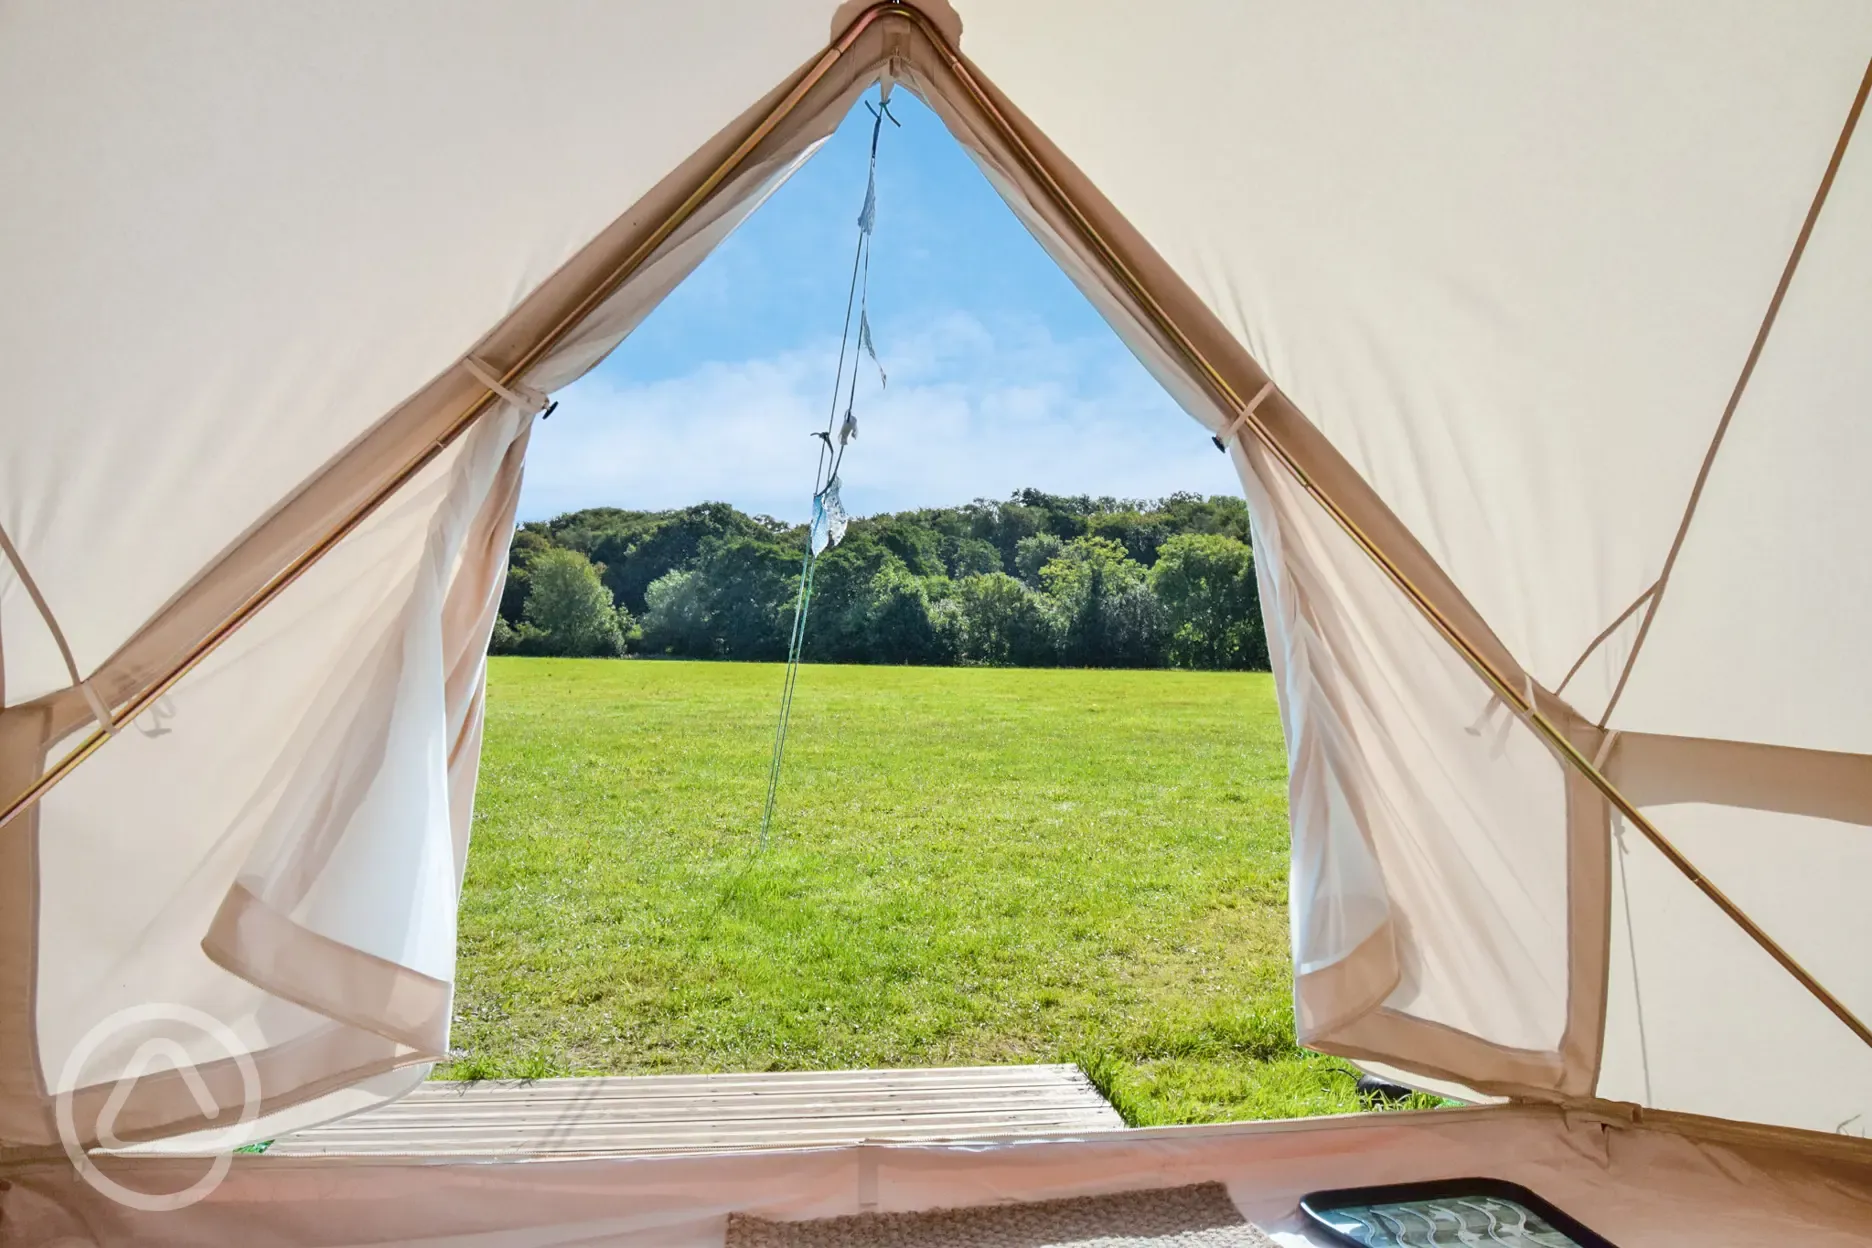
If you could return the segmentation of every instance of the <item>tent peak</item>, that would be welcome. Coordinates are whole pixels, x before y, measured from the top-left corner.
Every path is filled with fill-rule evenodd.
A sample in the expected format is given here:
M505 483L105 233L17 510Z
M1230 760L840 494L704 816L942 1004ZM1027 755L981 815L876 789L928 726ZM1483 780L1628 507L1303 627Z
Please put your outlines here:
M851 28L869 15L914 10L931 24L952 49L959 49L963 32L963 21L947 0L865 0L846 0L835 11L831 20L829 42L836 45Z

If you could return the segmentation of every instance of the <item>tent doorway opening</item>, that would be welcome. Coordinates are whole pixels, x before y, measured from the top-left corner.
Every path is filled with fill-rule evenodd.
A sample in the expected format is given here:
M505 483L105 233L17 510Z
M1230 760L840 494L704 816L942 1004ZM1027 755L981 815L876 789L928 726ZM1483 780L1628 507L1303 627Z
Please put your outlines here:
M1287 958L1285 761L1259 617L1247 511L1232 466L1143 369L1010 213L931 112L900 89L879 152L869 310L887 386L865 375L843 476L851 529L819 562L770 843L758 847L763 795L812 499L812 476L877 102L875 89L823 146L535 429L490 670L487 730L463 903L452 1057L437 1073L460 1079L1075 1062L1133 1124L1277 1117L1360 1108L1353 1068L1294 1043Z

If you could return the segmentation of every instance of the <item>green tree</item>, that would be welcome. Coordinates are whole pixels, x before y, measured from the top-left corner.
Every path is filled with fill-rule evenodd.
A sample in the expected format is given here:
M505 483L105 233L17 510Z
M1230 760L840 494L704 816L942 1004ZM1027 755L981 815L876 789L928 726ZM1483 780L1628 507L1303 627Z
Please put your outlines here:
M489 653L498 655L503 654L512 654L517 652L519 639L516 631L503 616L497 614L494 622L489 644Z
M1162 614L1149 590L1146 569L1128 557L1123 547L1113 539L1091 536L1072 539L1040 572L1040 579L1063 624L1061 660L1075 666L1154 666L1162 663Z
M813 661L1132 665L1240 666L1265 664L1265 644L1254 608L1248 514L1241 498L1175 494L1155 502L1022 490L1009 498L854 519L844 541L819 559L804 652ZM617 630L625 648L696 657L779 658L790 630L804 530L716 502L661 513L595 507L522 526L511 541L509 574L490 651L522 654L565 653L567 627L550 632L526 606L536 561L556 550L585 556L618 605ZM1191 547L1184 542L1161 573L1152 571L1175 542L1194 536L1225 539L1235 546Z
M925 522L919 524L915 518L891 516L877 521L872 531L876 541L897 556L914 576L940 575L947 571L941 556L941 537Z
M1046 600L1015 578L998 572L964 578L957 586L962 628L958 648L959 658L990 665L1045 666L1057 662L1058 632Z
M1033 589L1042 588L1041 571L1062 553L1065 544L1062 539L1050 532L1023 537L1016 545L1013 562L1015 570L1020 579Z
M588 554L605 565L605 580L618 601L634 610L647 610L647 586L670 569L694 566L707 544L738 537L771 542L785 528L764 517L749 517L726 503L713 502L696 505L673 512L651 514L645 523L621 526L600 535Z
M786 657L798 591L799 553L762 538L735 537L706 543L695 570L705 597L708 626L716 654L731 659L773 661Z
M1098 661L1101 666L1128 667L1160 667L1165 665L1166 626L1163 608L1147 582L1140 580L1107 594L1098 617Z
M1240 496L1211 496L1207 498L1191 493L1179 492L1158 501L1154 509L1165 517L1170 535L1185 533L1205 533L1231 537L1245 544L1251 544L1251 525L1245 499Z
M1042 531L1043 514L1016 502L997 503L985 500L978 500L968 507L974 534L995 544L1002 556L1003 570L1015 570L1015 558L1019 542Z
M1087 524L1089 535L1109 538L1119 543L1132 560L1146 567L1154 563L1161 545L1173 532L1168 517L1161 513L1127 509L1089 517Z
M517 529L510 542L508 565L499 614L516 630L524 618L524 607L528 586L528 571L534 558L541 553L554 549L550 535L530 524Z
M700 579L692 571L674 570L651 582L646 591L646 609L642 625L644 648L649 651L687 657L709 657L713 648L707 617L707 602Z
M594 565L583 555L571 550L553 549L533 555L528 572L529 587L524 608L527 623L540 631L544 652L565 656L621 656L625 646L619 615Z
M1040 569L1039 579L1045 591L1057 598L1076 602L1081 597L1095 572L1110 583L1105 588L1115 591L1143 582L1148 570L1129 558L1123 546L1111 539L1099 537L1080 537L1066 543L1050 561Z
M969 576L1000 572L1004 570L1000 551L993 543L981 538L969 536L947 537L943 543L943 559L949 575L957 580Z
M930 617L934 638L934 651L928 662L949 665L959 662L965 625L961 602L951 586L946 586L951 592L930 598Z
M869 662L872 656L869 634L873 581L886 566L908 574L901 560L876 542L867 531L851 532L839 546L826 550L817 562L804 642L804 654L814 662Z
M1266 640L1259 606L1252 551L1244 542L1217 534L1183 534L1166 541L1150 574L1150 584L1163 608L1168 631L1167 650L1170 661L1179 667L1264 669L1268 663Z
M875 662L910 664L940 663L954 658L944 654L943 640L924 579L912 575L901 563L895 561L882 567L871 583L867 617L868 657Z

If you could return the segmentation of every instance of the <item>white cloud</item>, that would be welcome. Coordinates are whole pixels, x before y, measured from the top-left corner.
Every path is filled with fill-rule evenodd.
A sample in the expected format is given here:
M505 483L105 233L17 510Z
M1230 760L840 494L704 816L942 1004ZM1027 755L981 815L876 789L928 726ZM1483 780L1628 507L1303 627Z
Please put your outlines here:
M845 504L858 515L1002 497L1025 485L1060 492L1154 498L1180 489L1217 494L1239 489L1231 467L1202 430L1111 340L1058 341L1036 320L989 326L971 317L955 314L917 325L878 325L878 343L891 383L881 394L868 359L861 369L856 407L861 429L842 470ZM519 514L527 520L588 506L664 509L714 499L797 522L807 515L817 443L809 434L826 426L838 343L831 341L761 359L705 364L672 379L622 384L601 369L564 392L559 412L535 432Z

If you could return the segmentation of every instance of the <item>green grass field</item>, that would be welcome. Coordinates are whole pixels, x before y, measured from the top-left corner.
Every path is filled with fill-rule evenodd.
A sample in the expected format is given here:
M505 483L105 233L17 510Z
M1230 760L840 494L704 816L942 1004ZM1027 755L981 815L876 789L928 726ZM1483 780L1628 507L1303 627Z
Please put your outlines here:
M485 754L462 915L454 1061L439 1073L456 1078L1080 1061L1134 1124L1302 1115L1358 1109L1350 1066L1296 1048L1287 993L1285 764L1270 678L1261 674L807 666L801 672L773 842L754 855L781 675L777 665L501 658L491 661Z

